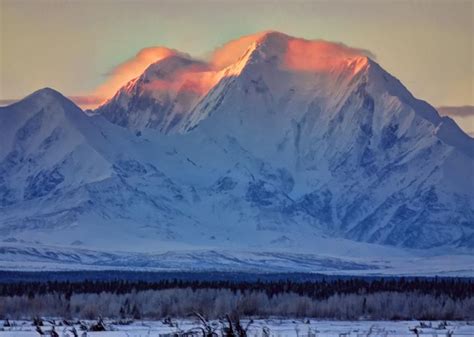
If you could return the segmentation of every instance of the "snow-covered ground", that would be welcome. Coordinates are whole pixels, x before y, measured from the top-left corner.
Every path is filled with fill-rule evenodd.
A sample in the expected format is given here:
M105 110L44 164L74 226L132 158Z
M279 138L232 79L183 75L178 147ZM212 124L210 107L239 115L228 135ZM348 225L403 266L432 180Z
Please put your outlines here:
M382 250L372 249L372 254L352 250L354 256L349 257L350 249L342 256L330 251L318 254L310 254L280 251L249 251L209 249L203 250L180 250L146 253L94 250L64 247L59 248L55 246L0 243L0 270L25 271L127 270L154 271L237 271L257 273L292 272L319 273L333 275L437 276L474 277L474 256L470 255L419 256L407 252L403 255L389 254ZM333 243L336 248L343 245L338 245L339 241L334 239Z
M248 337L255 337L265 336L264 330L269 331L269 336L282 337L294 337L353 336L357 337L368 336L415 336L414 332L409 330L418 328L420 336L447 336L451 331L453 336L474 336L474 323L454 321L450 322L445 326L439 321L430 322L408 321L327 321L292 319L276 319L256 320L248 328ZM176 320L178 327L171 327L160 321L136 321L128 325L116 325L109 321L106 325L109 331L101 332L87 332L87 336L114 337L150 337L193 330L200 325L194 320ZM30 321L12 321L12 327L0 327L0 337L24 337L39 336ZM60 326L55 328L60 336L72 336L71 327ZM222 323L215 321L211 323L216 327L216 331L220 336ZM46 332L51 330L51 326L46 325L42 329ZM77 325L76 327L80 337L83 333ZM248 320L242 320L243 326L247 326ZM203 332L198 332L200 337Z

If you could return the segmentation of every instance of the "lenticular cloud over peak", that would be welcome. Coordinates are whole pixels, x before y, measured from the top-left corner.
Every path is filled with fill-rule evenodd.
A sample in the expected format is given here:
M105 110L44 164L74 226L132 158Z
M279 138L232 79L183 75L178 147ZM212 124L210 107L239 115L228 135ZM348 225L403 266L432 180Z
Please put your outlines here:
M194 58L184 52L160 46L156 47L148 47L141 50L133 57L112 69L108 74L108 79L96 89L94 97L101 97L105 100L111 97L123 86L128 82L142 74L149 66L171 56L177 56L201 63L199 70L195 67L189 69L193 73L212 70L217 72L239 61L249 49L261 47L272 53L276 53L282 57L282 65L294 70L313 71L320 71L337 64L343 59L351 59L359 57L368 57L374 59L375 57L371 52L363 49L349 47L341 43L318 40L310 40L294 37L275 31L264 31L234 39L215 49L207 60ZM206 83L213 82L209 73L201 77L205 78ZM207 67L201 65L207 62Z
M164 47L159 46L157 47L149 47L141 49L136 55L113 68L107 75L108 77L104 83L96 89L95 96L106 98L113 96L113 94L130 80L140 75L151 64L170 56L180 54L178 51Z
M237 61L246 51L252 44L260 44L264 43L269 44L274 48L279 49L281 52L291 54L291 58L298 58L298 61L304 62L307 58L336 57L368 57L375 60L375 55L370 51L363 49L350 47L342 43L336 42L332 42L319 39L311 40L295 37L276 31L266 31L244 36L230 41L215 50L212 54L210 62L217 68L223 68Z

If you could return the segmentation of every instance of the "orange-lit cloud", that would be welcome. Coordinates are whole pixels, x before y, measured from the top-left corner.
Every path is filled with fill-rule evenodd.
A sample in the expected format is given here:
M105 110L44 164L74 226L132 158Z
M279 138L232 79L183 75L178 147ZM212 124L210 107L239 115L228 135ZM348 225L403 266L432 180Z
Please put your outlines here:
M341 64L347 60L355 59L368 56L374 59L374 56L369 52L365 50L354 48L352 48L340 43L336 43L320 40L288 39L287 50L285 56L285 66L291 69L305 71L322 71L329 70Z
M244 53L251 44L255 42L266 34L268 32L261 32L255 34L243 36L226 43L217 49L213 52L211 57L210 62L215 68L220 69L224 68L231 64L235 63Z
M215 83L217 79L217 75L215 71L211 70L207 64L200 62L195 62L197 63L182 68L174 72L172 78L160 79L155 79L145 84L145 90L153 91L157 92L161 91L165 91L169 93L175 94L179 92L186 92L201 95L207 92Z
M70 99L76 104L82 107L85 106L94 106L101 103L104 99L102 97L94 96L68 96L69 100Z
M282 33L270 31L265 31L258 33L244 36L231 41L216 49L211 55L210 62L215 68L221 69L237 61L253 43L261 43L266 40L272 40L272 44L277 48L271 52L280 53L283 57L283 65L294 70L318 71L326 69L338 64L344 59L362 57L367 57L375 59L375 55L368 50L350 47L340 43L330 42L322 40L309 40L292 37Z
M88 95L77 95L75 96L69 96L67 97L71 100L82 109L85 110L89 110L89 109L93 110L103 102L104 102L104 98L92 95L86 96Z
M132 58L118 65L108 74L109 76L105 82L95 90L93 96L107 99L111 97L124 85L131 80L139 76L149 65L167 57L177 54L177 51L163 47L149 47L141 50Z
M292 37L278 32L266 31L235 39L214 50L207 61L196 61L189 65L185 65L173 73L170 79L155 78L145 85L145 89L151 91L166 91L174 93L187 91L194 94L204 94L216 83L220 80L223 74L221 70L238 61L252 45L268 42L274 47L271 52L277 54L280 60L280 66L294 70L305 71L320 71L328 69L344 60L364 56L375 57L369 51L350 47L340 43L335 43L318 40L308 40ZM118 65L110 72L107 80L88 98L84 97L76 101L81 105L97 105L110 98L122 87L131 80L141 75L149 65L172 56L185 57L192 60L188 55L163 47L149 47L141 50L132 58Z

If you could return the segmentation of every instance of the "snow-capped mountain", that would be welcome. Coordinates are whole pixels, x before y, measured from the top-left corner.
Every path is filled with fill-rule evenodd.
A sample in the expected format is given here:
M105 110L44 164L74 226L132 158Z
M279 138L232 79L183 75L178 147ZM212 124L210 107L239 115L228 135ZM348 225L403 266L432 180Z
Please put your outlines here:
M402 84L361 51L338 44L294 38L280 33L267 32L229 43L216 52L210 61L201 61L177 52L149 66L142 75L128 83L90 117L60 94L50 89L40 90L14 105L0 109L0 233L6 240L28 245L43 244L145 252L204 249L242 251L295 252L336 256L405 256L410 249L423 249L433 253L462 252L472 255L474 244L474 140L462 132L450 118L442 117L428 104L413 97Z

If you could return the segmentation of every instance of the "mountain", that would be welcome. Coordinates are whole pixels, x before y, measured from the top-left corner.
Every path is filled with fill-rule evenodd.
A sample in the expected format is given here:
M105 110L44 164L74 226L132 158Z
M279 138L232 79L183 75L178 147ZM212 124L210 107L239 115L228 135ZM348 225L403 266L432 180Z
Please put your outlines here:
M16 251L27 261L32 255L45 256L39 248L47 244L48 251L73 250L88 249L146 254L148 260L157 258L152 254L171 250L183 260L203 262L178 251L209 252L207 264L219 266L219 260L262 259L262 254L281 254L296 265L291 270L317 269L318 258L362 259L365 266L375 256L389 260L431 255L462 254L471 259L474 246L474 140L468 136L448 117L442 117L427 103L417 99L395 78L385 71L363 51L340 44L294 38L278 32L265 32L233 41L216 51L210 61L197 60L177 52L149 66L142 75L128 83L90 117L60 94L50 89L43 89L8 107L0 109L0 232L7 246L28 246ZM308 259L293 257L294 253L307 254Z
M133 129L154 128L166 133L174 129L179 121L179 116L190 110L200 95L200 79L193 80L193 75L201 76L209 72L209 68L205 63L193 60L184 55L176 54L168 57L148 67L144 73L119 90L112 100L98 109L96 113L101 114L115 124Z

